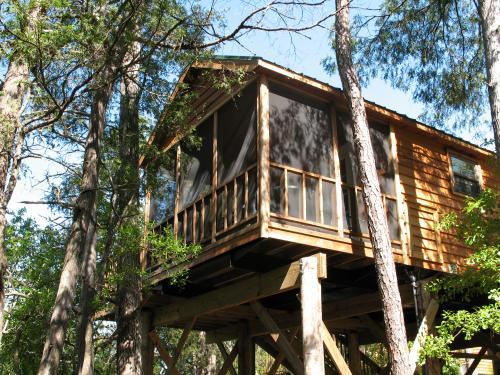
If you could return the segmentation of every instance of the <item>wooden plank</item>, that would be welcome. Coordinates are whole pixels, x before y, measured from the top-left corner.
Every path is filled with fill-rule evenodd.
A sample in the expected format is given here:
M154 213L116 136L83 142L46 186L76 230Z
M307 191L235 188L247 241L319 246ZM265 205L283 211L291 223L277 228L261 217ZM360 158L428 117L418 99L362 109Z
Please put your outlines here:
M439 226L440 222L440 218L439 211L435 211L434 216L434 229L437 248L437 251L440 263L444 263L443 252L443 248L441 232Z
M211 241L213 244L216 240L216 228L217 198L217 189L216 191L217 183L217 171L218 153L217 149L218 117L218 112L214 112L213 123L213 132L212 155L212 181L211 208L211 213L210 211L211 219Z
M238 375L255 375L255 344L252 338L249 334L247 325L244 322L241 326L238 342Z
M216 344L221 354L223 361L223 366L221 370L225 367L224 366L228 360L228 357L231 355L227 352L226 348L223 343L219 341ZM228 362L227 369L230 373L232 375L237 375L236 370L235 370L233 365L234 359L236 356L234 356L234 358ZM237 343L233 346L233 350L237 348ZM219 375L222 372L218 371Z
M335 185L336 207L337 225L339 236L344 237L343 207L343 197L341 181L340 161L339 154L337 122L337 117L335 107L332 105L330 108L330 114L332 127L333 141L333 149L334 169Z
M329 356L340 374L341 375L352 375L351 371L337 346L334 338L333 338L325 324L322 322L321 328L323 341L325 347Z
M142 375L153 375L154 361L154 345L149 336L148 335L151 330L152 316L151 311L147 310L143 310L140 312L139 323L140 343L141 355L142 371Z
M158 309L155 315L154 322L154 326L165 325L171 324L182 319L188 319L195 316L209 313L245 303L251 301L298 288L300 286L299 269L299 262L297 261L269 272L262 274L256 274L251 276L246 279L210 292L190 298Z
M174 223L173 225L174 235L177 239L178 233L178 217L179 207L180 189L176 188L175 194L174 209ZM178 145L176 151L175 177L176 182L176 186L179 187L180 185L180 178L181 156L181 150L180 145Z
M436 316L439 308L439 304L437 300L431 299L428 306L424 317L419 328L417 335L411 348L409 356L411 369L410 374L413 374L417 368L417 365L419 356L419 352L424 342L424 340L433 325Z
M258 92L258 156L258 174L259 208L259 220L261 228L261 237L267 238L268 234L268 227L270 219L270 160L270 131L269 94L268 81L266 76L262 75L259 80Z
M285 359L285 355L284 352L280 351L280 353L276 356L274 361L267 374L268 375L275 375L281 365ZM299 331L299 327L295 327L288 336L288 340L291 345L295 341L295 337Z
M189 335L191 332L196 321L196 317L186 323L183 331L181 337L180 337L175 350L173 357L173 361L174 365L176 364L181 354L183 348L187 340Z
M349 366L351 371L353 375L362 375L361 364L361 353L359 349L359 339L358 334L353 332L348 334L348 344L349 362Z
M302 337L304 365L304 375L325 375L325 370L322 332L321 328L323 323L322 318L322 309L321 286L318 276L318 259L315 257L305 257L300 260L301 284L301 291L300 295L301 303L302 325Z
M488 348L485 346L486 347L482 347L478 354L476 356L472 363L468 368L464 375L472 375L479 364L481 360L486 352Z
M149 332L149 336L153 344L154 344L158 351L162 359L167 365L169 370L170 370L169 374L174 375L180 375L179 371L176 368L173 359L168 353L168 352L163 345L162 346L161 340L157 333L154 330Z
M409 219L407 209L405 209L404 194L404 187L401 183L399 172L399 162L395 129L394 125L390 123L390 142L392 162L394 167L394 181L397 200L397 211L403 254L403 262L408 265L411 261L409 260L411 248L410 239L411 237L410 232Z
M260 302L256 301L251 301L251 306L261 321L268 330L273 334L272 337L276 344L284 354L286 358L290 363L297 374L302 374L303 372L302 364L290 343L286 338L268 311L264 307Z
M222 366L217 373L219 375L224 375L232 368L234 372L234 370L233 363L238 353L239 342L237 341L236 341L231 351L227 357L226 357Z

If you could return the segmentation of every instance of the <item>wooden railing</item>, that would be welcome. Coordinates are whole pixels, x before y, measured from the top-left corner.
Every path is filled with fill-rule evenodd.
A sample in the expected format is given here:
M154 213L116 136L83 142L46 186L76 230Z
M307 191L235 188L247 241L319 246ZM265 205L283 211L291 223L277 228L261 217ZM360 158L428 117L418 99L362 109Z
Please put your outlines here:
M340 235L358 236L367 239L369 234L362 198L362 187L342 183L339 192L336 179L309 172L272 162L271 167L271 193L270 201L271 217L335 231ZM382 193L383 202L390 228L391 240L398 243L400 239L396 197Z
M204 194L192 203L177 212L177 220L174 224L172 217L168 222L176 229L177 238L181 238L187 243L200 243L202 244L215 241L217 236L223 235L226 232L247 222L256 217L257 213L257 171L255 163L231 180L208 193Z

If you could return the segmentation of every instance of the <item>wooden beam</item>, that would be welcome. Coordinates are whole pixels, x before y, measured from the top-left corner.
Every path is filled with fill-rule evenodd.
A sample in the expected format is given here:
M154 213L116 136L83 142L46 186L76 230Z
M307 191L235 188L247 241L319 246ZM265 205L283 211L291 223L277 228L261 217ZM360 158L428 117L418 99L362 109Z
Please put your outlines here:
M183 348L186 342L188 337L191 332L194 325L196 321L196 317L186 323L182 334L177 344L173 357L173 361L174 365L176 364L179 358Z
M486 347L482 347L478 354L476 356L472 363L468 368L464 375L472 375L486 352L488 348L485 346Z
M397 199L397 212L400 231L401 246L403 255L403 262L406 264L410 264L411 250L411 237L408 212L404 197L404 187L401 181L399 173L399 161L397 149L397 141L395 127L391 122L390 127L390 144L392 161L394 169L394 177L395 191Z
M318 276L318 258L310 256L300 259L301 285L301 291L300 295L301 303L302 325L302 336L304 364L304 371L305 375L324 375L325 373L323 342L321 329L322 323L322 309L321 286Z
M142 375L153 375L154 359L154 345L149 336L148 335L152 328L152 315L151 311L147 310L142 310L140 313L140 317L139 330L141 338L140 346L141 348L141 353Z
M420 326L412 347L410 351L410 363L411 369L410 374L413 374L417 368L419 352L426 336L433 325L436 316L439 308L439 304L436 299L431 299L428 306L424 317Z
M227 361L230 354L227 352L226 348L223 343L223 342L218 341L216 344L218 348L221 353L224 363ZM231 375L237 375L237 373L232 363L234 362L234 357L232 361L231 360L228 366L228 369ZM237 346L237 345L235 345L233 349L238 347Z
M236 341L231 351L227 357L226 357L222 366L218 372L217 374L220 375L225 375L230 368L233 368L233 372L234 371L233 364L234 360L235 360L238 353L239 342L237 341Z
M263 274L256 274L251 276L246 279L207 293L166 306L158 309L155 315L154 322L154 326L167 325L183 320L192 318L195 316L209 313L235 306L254 300L277 294L298 288L300 286L299 271L299 262L297 261L287 265L276 269Z
M256 301L252 301L250 304L259 318L266 327L271 333L271 335L276 344L283 353L292 366L294 370L297 374L303 374L302 364L290 343L286 338L276 323L267 310L260 302Z
M361 364L361 353L359 349L359 338L357 333L350 333L347 335L348 341L349 365L351 371L353 375L362 375Z
M279 351L281 352L276 356L274 361L267 374L268 375L275 375L285 358L285 355L283 351ZM291 333L288 336L288 340L291 345L294 341L296 336L299 331L299 327L295 327L297 328L292 329Z
M255 344L252 338L249 334L247 325L245 323L241 325L240 333L238 341L238 375L255 375Z
M477 357L477 354L472 353L458 352L451 352L450 355L454 358L469 359L473 359ZM483 357L484 360L498 360L498 359L495 355L489 354L485 354Z
M270 219L270 160L270 123L269 100L269 90L267 77L263 75L259 78L258 93L258 159L258 165L257 169L258 175L259 207L259 219L261 230L261 237L268 237L268 227Z
M339 324L344 324L348 323L349 318L374 312L382 311L382 306L378 292L366 293L358 296L346 298L330 302L324 303L322 307L323 321L328 322L339 322ZM281 329L290 329L301 325L301 316L300 312L293 312L291 313L285 313L275 317L275 319ZM209 342L213 342L219 340L224 341L236 338L238 329L237 325L234 325L211 331L208 335ZM400 293L403 306L408 307L413 305L413 294L411 285L399 285ZM249 325L252 336L256 336L268 334L269 330L258 320L250 320Z
M179 371L176 368L174 364L173 359L168 353L168 352L162 344L160 338L157 333L154 330L149 332L149 336L152 342L157 349L163 361L167 364L169 371L170 375L180 375Z
M325 347L329 356L334 363L335 366L340 374L341 375L352 375L351 371L336 344L336 342L328 330L325 324L322 322L321 328L323 341Z
M360 315L359 318L362 323L366 326L371 334L381 343L385 346L387 346L387 342L385 334L384 328L382 327L373 319L367 314L363 315Z

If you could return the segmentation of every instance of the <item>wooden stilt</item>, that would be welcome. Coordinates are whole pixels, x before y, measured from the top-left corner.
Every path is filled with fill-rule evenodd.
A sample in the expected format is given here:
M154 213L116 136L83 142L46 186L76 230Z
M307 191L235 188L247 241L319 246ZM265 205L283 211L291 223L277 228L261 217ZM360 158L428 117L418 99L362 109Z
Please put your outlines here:
M268 372L268 375L275 375L282 363L285 358L285 354L281 351L276 357L271 367ZM299 330L299 328L297 327L293 329L292 330L288 338L288 340L292 345Z
M419 352L423 343L424 339L432 328L433 324L439 308L439 303L433 298L429 303L424 317L420 326L412 347L410 353L410 361L411 369L410 374L414 373L417 367Z
M361 375L361 357L359 347L359 339L357 333L349 333L348 336L348 342L349 362L349 366L351 371L353 375Z
M321 321L321 329L325 347L329 356L332 360L340 375L352 375L351 371L336 344L334 337L329 333L328 329L325 324Z
M252 301L251 305L253 309L256 313L262 322L269 330L273 339L280 350L292 365L296 373L301 374L302 372L302 364L290 343L283 334L267 310L263 307L261 303L257 301Z
M483 357L487 350L487 347L483 347L479 352L474 360L467 370L465 374L466 375L472 375L477 367L479 363Z
M166 349L162 344L160 338L156 332L157 331L151 331L150 333L149 331L149 336L152 342L157 349L163 361L167 364L169 371L170 375L180 375L179 371L177 370L175 366L172 358L168 353Z
M154 346L148 334L152 328L152 313L149 311L142 311L140 317L140 328L141 346L141 353L142 375L153 375L154 355Z
M236 371L234 370L233 363L236 358L238 354L239 348L239 342L237 341L234 346L230 353L227 356L227 353L225 349L222 344L221 342L221 344L224 349L224 351L221 350L223 357L225 352L226 353L226 357L224 358L224 362L221 368L218 372L217 374L220 375L224 375L229 371L234 375L236 374ZM219 349L221 349L220 346Z
M238 342L238 375L255 375L255 344L252 338L249 333L248 328L246 324L241 326L239 339Z
M322 309L321 286L318 276L318 258L310 255L310 257L302 258L300 262L301 282L301 292L300 296L301 300L302 324L303 355L304 359L304 371L305 375L325 375L324 362L323 340L321 327L322 325Z

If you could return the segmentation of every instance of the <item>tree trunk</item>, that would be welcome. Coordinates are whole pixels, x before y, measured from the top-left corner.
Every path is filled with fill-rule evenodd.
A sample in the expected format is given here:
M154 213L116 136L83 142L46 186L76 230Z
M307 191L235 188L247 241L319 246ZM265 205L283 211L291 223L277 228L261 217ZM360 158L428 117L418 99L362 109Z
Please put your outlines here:
M8 67L5 79L0 92L0 345L1 347L3 328L5 296L5 282L4 278L7 267L7 260L5 254L5 234L7 223L6 215L7 207L17 181L17 176L19 169L21 152L24 141L24 134L19 119L22 108L22 102L27 90L27 82L29 78L28 66L21 60L12 60Z
M398 288L398 281L391 246L387 222L383 205L379 183L376 171L375 162L361 89L356 71L353 65L351 50L351 38L349 22L349 0L336 0L336 6L337 14L335 24L336 57L345 96L347 100L352 120L353 132L361 182L363 187L363 198L366 209L371 243L373 248L375 265L383 309L390 363L390 374L405 375L409 373L409 356L401 300Z
M51 318L38 373L40 375L49 375L57 373L57 369L60 361L69 317L72 310L77 281L81 271L82 252L83 252L89 228L92 222L93 210L96 200L98 184L99 160L99 145L105 125L106 110L112 88L111 75L111 68L107 68L102 76L104 84L95 92L92 105L90 125L85 147L82 178L79 195L73 214L73 220L66 248L66 252L58 289Z
M129 66L124 75L121 86L120 121L119 125L120 157L121 166L116 177L117 185L117 201L122 213L129 204L131 213L137 212L139 189L139 110L138 105L140 94L138 82L139 76L139 65L131 63L140 52L140 44L135 41L124 58L124 66ZM118 272L124 276L117 288L117 374L142 374L140 318L141 289L139 249L129 249L130 253L118 259ZM133 217L127 220L137 220Z
M91 216L92 218L86 238L85 247L83 253L82 271L83 276L80 300L80 305L81 315L78 324L76 341L78 353L78 357L77 368L75 372L79 375L91 375L94 373L93 362L94 353L93 346L93 321L92 317L94 310L92 306L94 298L96 294L96 260L97 228L96 205L94 204Z
M479 8L483 41L485 54L485 62L487 75L488 89L492 124L493 128L497 161L497 164L500 168L500 0L479 0Z

